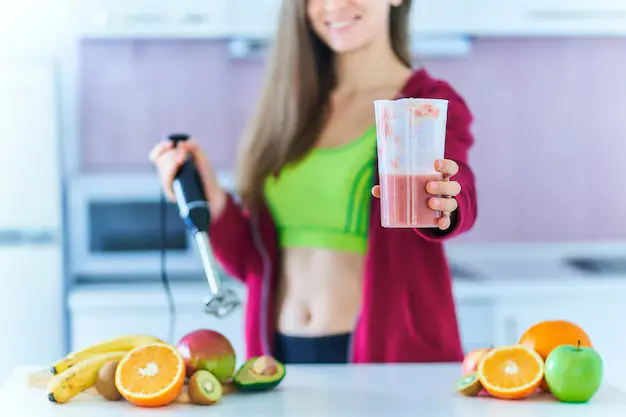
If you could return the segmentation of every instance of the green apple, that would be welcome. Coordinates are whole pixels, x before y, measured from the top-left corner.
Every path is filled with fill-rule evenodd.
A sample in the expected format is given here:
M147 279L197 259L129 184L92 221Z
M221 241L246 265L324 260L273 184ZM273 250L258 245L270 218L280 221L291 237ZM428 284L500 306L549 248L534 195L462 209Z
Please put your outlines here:
M598 352L592 348L586 347L580 347L580 341L577 346L563 345L554 348L545 361L545 379L553 395L562 402L587 402L595 395L601 384L603 377L603 362Z

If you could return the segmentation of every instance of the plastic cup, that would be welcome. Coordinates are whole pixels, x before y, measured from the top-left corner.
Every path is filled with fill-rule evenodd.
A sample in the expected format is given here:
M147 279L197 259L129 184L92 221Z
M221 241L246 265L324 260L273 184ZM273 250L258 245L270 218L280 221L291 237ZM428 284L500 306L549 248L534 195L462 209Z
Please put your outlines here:
M434 166L435 160L444 158L448 101L440 99L403 98L395 100L374 100L377 137L378 164L381 194L381 225L386 228L423 228L436 227L441 213L430 208L428 202L432 195L427 193L426 186L430 180L442 180L442 174L436 171Z

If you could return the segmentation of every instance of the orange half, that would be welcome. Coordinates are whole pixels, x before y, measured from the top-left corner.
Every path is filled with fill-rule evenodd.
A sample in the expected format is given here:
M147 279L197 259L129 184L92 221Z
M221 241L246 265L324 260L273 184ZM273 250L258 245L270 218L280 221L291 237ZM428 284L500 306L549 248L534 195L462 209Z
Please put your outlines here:
M132 349L120 362L116 370L115 379L116 387L124 398L133 404L144 407L157 407L167 405L176 399L184 384L186 368L183 358L175 348L166 344L149 344Z
M514 345L493 349L482 358L477 370L479 379L486 391L496 398L509 399L523 399L533 394L541 384L544 374L544 361L538 353L524 345Z

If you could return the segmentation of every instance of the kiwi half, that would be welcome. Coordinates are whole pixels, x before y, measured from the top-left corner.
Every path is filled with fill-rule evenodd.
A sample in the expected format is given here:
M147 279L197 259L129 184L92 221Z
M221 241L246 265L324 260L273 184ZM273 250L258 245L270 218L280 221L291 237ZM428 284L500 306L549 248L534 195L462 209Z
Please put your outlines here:
M211 405L217 403L221 398L223 394L222 385L215 375L208 371L204 370L199 370L191 376L188 382L188 393L191 403L199 405Z
M455 386L456 390L462 395L467 396L477 396L481 392L483 388L481 383L476 372L473 372L458 379Z

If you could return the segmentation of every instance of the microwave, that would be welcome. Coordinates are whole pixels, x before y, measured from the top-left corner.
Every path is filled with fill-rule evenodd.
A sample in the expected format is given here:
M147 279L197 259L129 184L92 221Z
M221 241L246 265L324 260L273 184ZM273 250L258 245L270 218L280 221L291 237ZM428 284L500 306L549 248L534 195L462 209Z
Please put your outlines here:
M161 186L157 174L98 174L80 176L70 181L68 188L68 209L67 236L69 272L74 282L87 281L155 281L161 279L161 253L165 252L165 269L170 280L200 280L205 278L202 262L194 241L179 214L177 205L167 200L163 207ZM227 174L220 174L217 178L228 192L233 190L231 176Z

